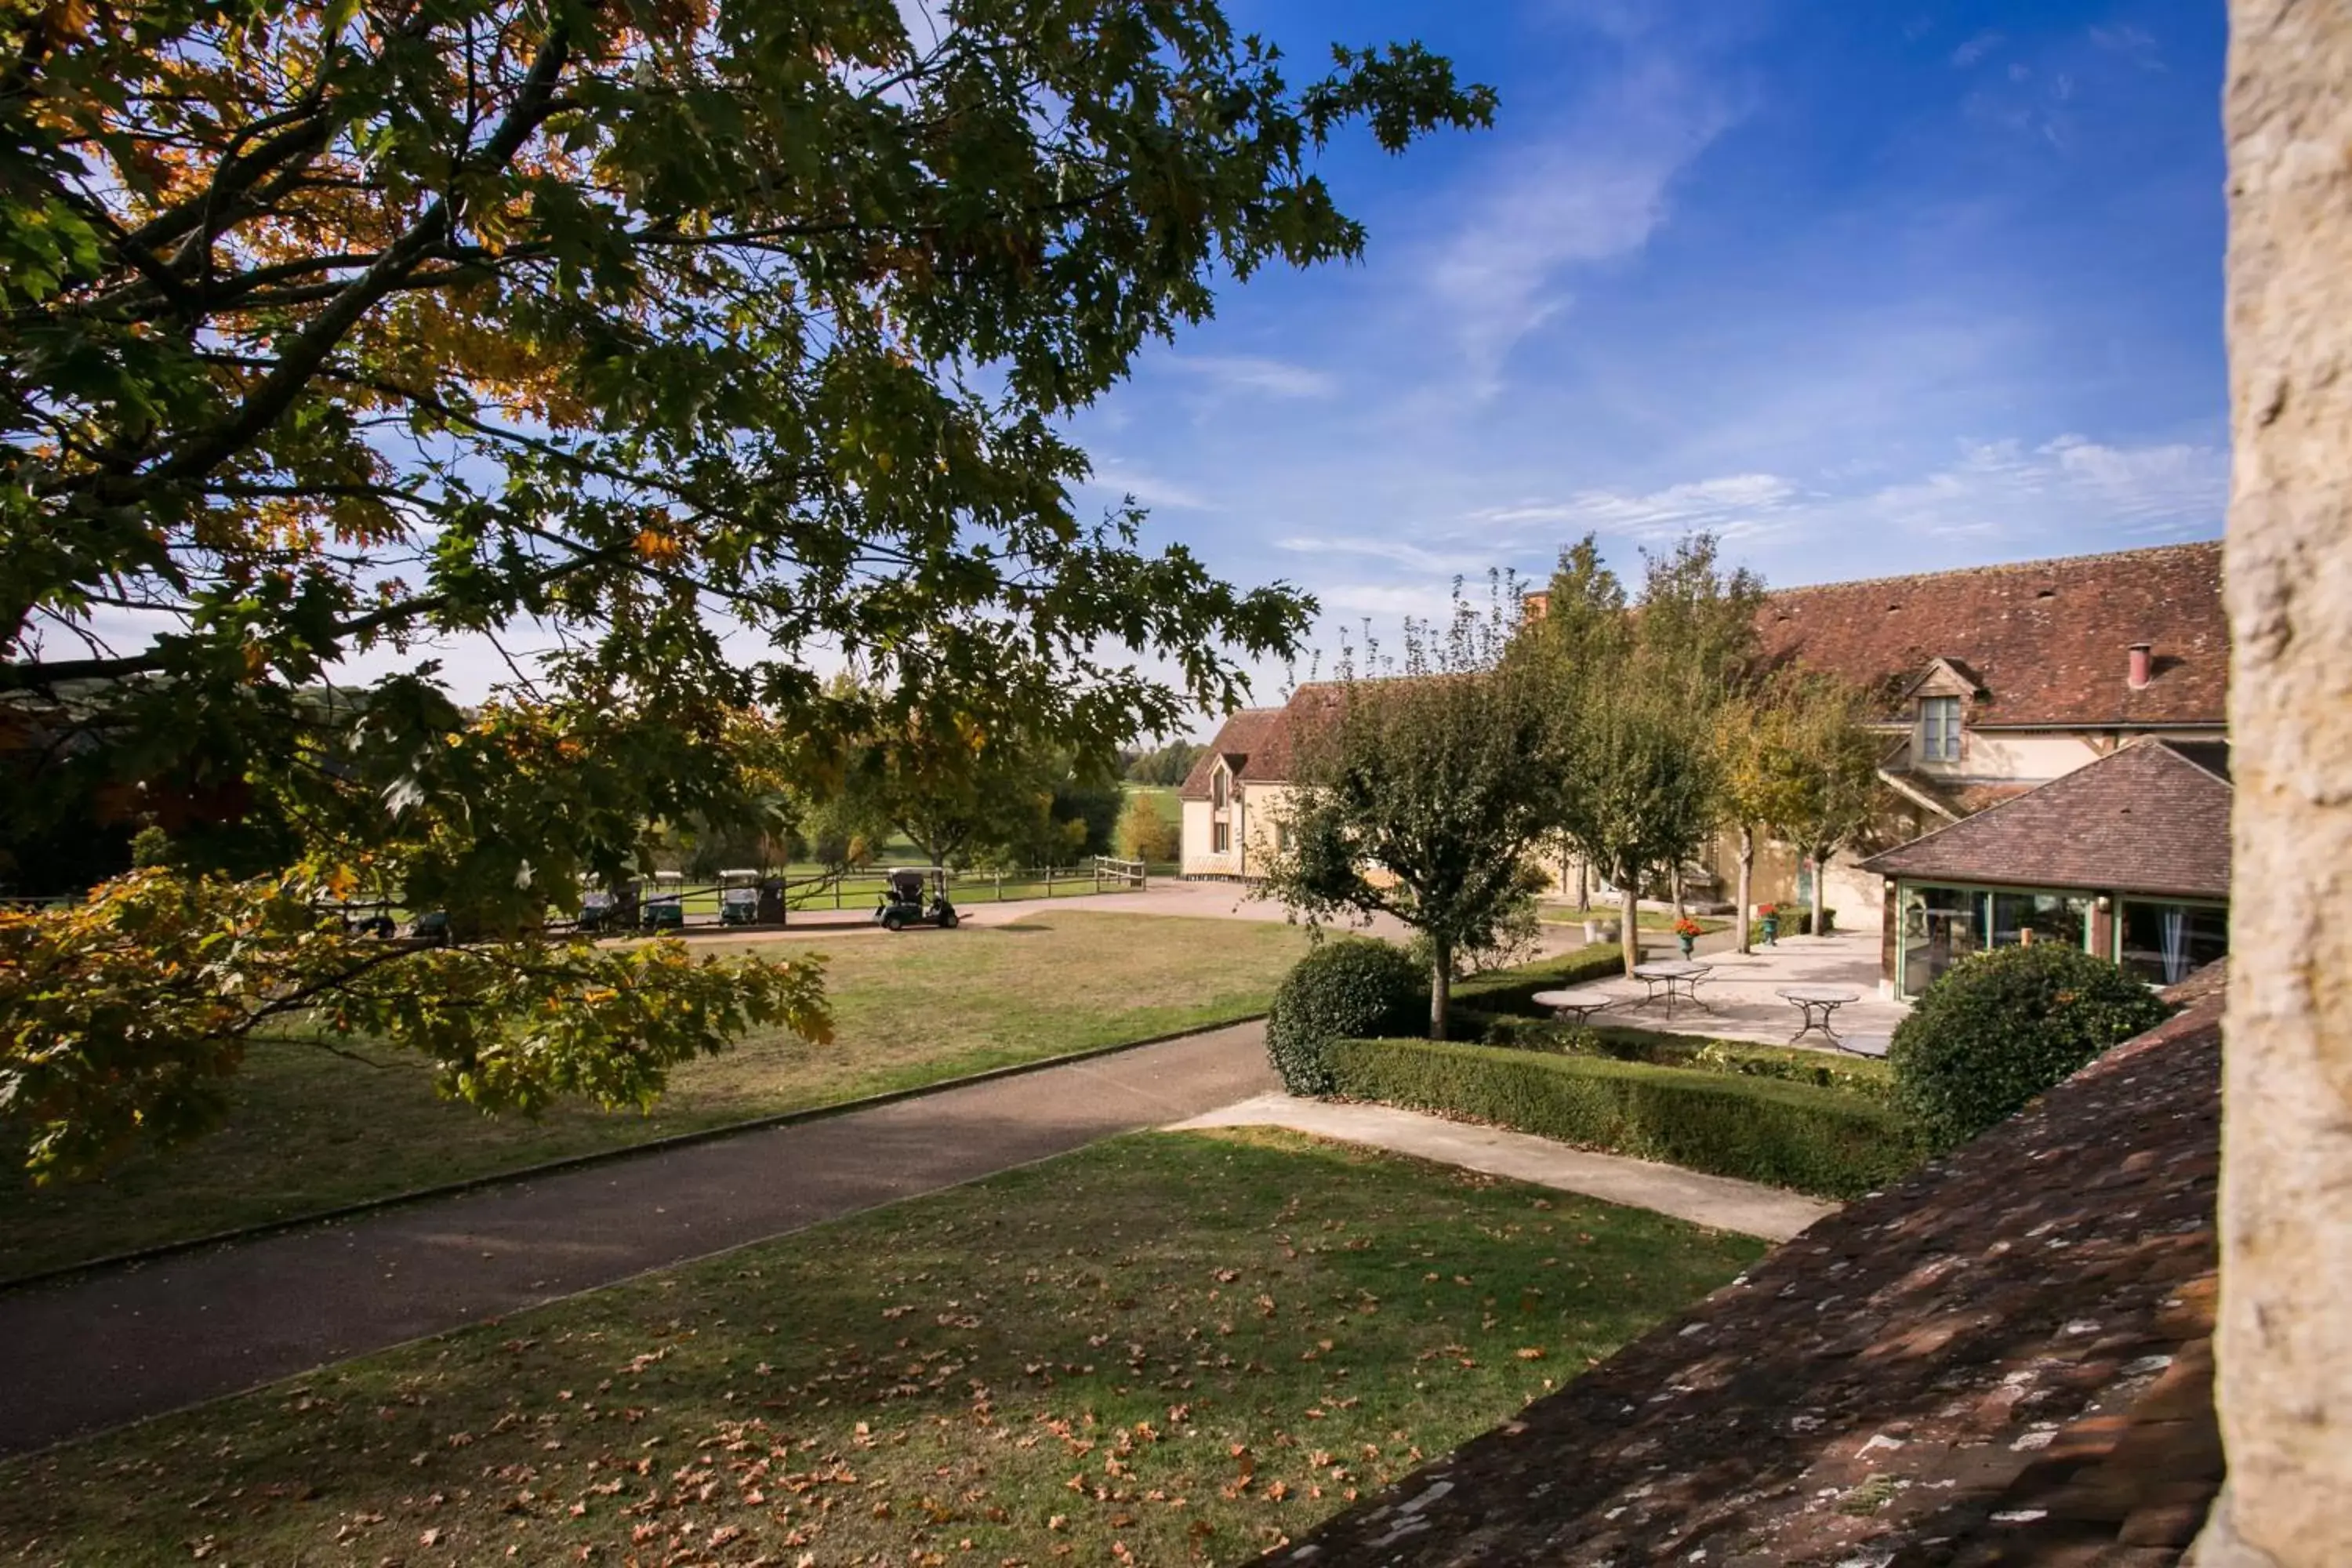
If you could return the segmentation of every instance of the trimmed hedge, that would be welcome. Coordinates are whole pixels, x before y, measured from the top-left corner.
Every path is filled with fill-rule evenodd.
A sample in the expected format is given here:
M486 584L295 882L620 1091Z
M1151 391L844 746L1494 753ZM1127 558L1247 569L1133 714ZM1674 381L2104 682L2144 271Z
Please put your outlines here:
M2172 1005L2113 963L2055 941L1979 952L1936 979L1893 1035L1888 1058L1897 1088L1897 1100L1940 1145L1957 1145L2004 1120L2113 1046L2153 1027L2171 1014Z
M1891 1069L1883 1059L1836 1056L1822 1051L1618 1027L1578 1026L1556 1020L1497 1017L1484 1038L1486 1044L1513 1048L1608 1059L1812 1085L1889 1103L1895 1091Z
M1513 1015L1534 1017L1546 1013L1531 1000L1538 992L1568 988L1621 975L1623 970L1622 948L1615 943L1580 948L1559 956L1474 976L1456 983L1450 993L1454 1010L1488 1016Z
M1336 1092L1350 1098L1465 1116L1559 1141L1833 1197L1853 1198L1899 1177L1917 1163L1923 1152L1905 1119L1892 1109L1847 1092L1760 1078L1482 1046L1397 1039L1348 1039L1329 1043L1321 1055Z
M1269 1006L1266 1033L1270 1062L1291 1095L1314 1096L1330 1092L1330 1080L1324 1061L1324 1047L1329 1041L1344 1037L1400 1032L1426 1018L1430 996L1421 971L1403 949L1372 938L1349 937L1319 943L1292 967L1278 986Z

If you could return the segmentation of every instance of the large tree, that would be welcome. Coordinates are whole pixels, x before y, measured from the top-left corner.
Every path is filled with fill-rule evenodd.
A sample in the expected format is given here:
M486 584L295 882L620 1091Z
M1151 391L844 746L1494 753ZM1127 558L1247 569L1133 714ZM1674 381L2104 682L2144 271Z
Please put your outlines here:
M137 823L170 839L166 866L67 915L10 916L0 936L0 1110L33 1128L36 1164L60 1169L149 1132L185 1131L252 1028L287 1010L425 1049L451 1090L489 1104L535 1102L551 1086L637 1100L681 1054L722 1044L746 1007L822 1030L810 976L780 965L688 966L709 995L632 955L546 949L542 915L642 862L647 822L741 819L788 780L837 772L845 738L952 713L1099 747L1238 698L1241 660L1290 650L1308 609L1296 592L1226 586L1181 548L1142 552L1132 509L1084 521L1069 496L1088 468L1060 424L1124 374L1140 344L1207 315L1218 278L1357 254L1364 239L1311 168L1317 148L1356 119L1392 151L1433 127L1486 122L1492 100L1415 46L1339 52L1329 74L1294 86L1270 47L1234 34L1213 0L950 0L913 33L888 0L130 0L0 12L0 837L14 844ZM458 962L349 940L301 912L356 885L441 909L483 976L428 1022L396 1005ZM459 711L428 644L447 636L552 641L480 715ZM849 655L877 678L852 704L824 690L817 654ZM602 999L619 987L644 1011L677 1005L667 1030L635 1029ZM236 953L226 970L180 961L219 937Z
M1320 690L1319 714L1301 738L1281 847L1267 860L1264 889L1312 919L1388 913L1423 934L1431 953L1430 1036L1444 1039L1454 966L1459 955L1494 946L1507 920L1526 900L1525 868L1551 825L1552 782L1561 766L1560 727L1531 666L1503 657L1511 628L1498 603L1482 615L1456 594L1453 613L1444 626L1407 625L1402 659L1381 678L1369 678L1346 660L1339 679Z

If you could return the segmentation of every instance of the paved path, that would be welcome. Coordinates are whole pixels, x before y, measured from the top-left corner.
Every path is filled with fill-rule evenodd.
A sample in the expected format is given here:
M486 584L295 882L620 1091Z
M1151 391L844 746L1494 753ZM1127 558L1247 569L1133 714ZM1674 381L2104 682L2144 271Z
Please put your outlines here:
M1179 1128L1270 1125L1386 1149L1777 1241L1788 1239L1836 1210L1839 1205L1775 1188L1634 1159L1577 1149L1546 1139L1383 1106L1328 1103L1270 1092L1187 1120Z
M651 1153L58 1282L0 1292L0 1453L40 1447L73 1435L152 1415L360 1354L1069 1151L1110 1134L1176 1121L1271 1086L1261 1024L1248 1024L851 1113Z

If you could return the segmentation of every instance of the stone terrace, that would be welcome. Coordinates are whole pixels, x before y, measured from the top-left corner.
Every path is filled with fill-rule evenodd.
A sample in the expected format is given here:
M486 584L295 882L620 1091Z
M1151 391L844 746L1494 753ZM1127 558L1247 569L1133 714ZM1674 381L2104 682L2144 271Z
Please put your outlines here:
M1705 1563L1708 1568L1895 1568L2021 1563L2166 1568L2179 1561L2220 1484L2222 1465L2210 1394L2220 1062L2219 994L2205 992L2164 1026L2108 1054L2032 1108L1957 1153L1816 1225L1680 1320L1661 1327L1558 1394L1265 1560L1283 1568L1464 1568L1469 1564Z

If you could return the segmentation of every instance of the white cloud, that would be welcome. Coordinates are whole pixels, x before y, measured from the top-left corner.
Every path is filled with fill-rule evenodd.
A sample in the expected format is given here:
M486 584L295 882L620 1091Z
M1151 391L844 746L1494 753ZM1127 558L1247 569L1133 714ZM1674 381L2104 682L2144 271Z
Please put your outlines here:
M2230 482L2228 452L2219 447L2176 442L2118 447L2069 433L2032 447L2014 439L1964 444L1958 461L1910 481L1883 488L1860 500L1861 514L1920 533L1949 537L2031 538L2091 531L2142 536L2186 536L2218 531L2225 511Z
M1586 529L1650 542L1704 530L1733 542L1766 531L1798 502L1802 493L1794 483L1775 474L1757 472L1683 482L1645 493L1598 489L1580 491L1561 501L1533 501L1486 509L1471 514L1471 521L1496 529L1525 531L1530 524L1562 526L1570 531Z
M1327 373L1277 359L1249 356L1175 355L1160 362L1170 368L1199 377L1224 390L1262 393L1287 398L1328 398L1339 390L1337 379Z
M2107 26L2095 25L2088 29L2088 37L2095 46L2107 52L2119 55L2144 69L2161 70L2166 69L2156 38L2146 30L2131 25Z
M1216 503L1184 484L1104 456L1093 458L1093 474L1087 487L1130 497L1144 506L1209 511L1223 510Z
M1953 51L1949 61L1955 68L1964 69L1971 68L2000 47L2005 37L1998 31L1986 30L1971 37Z
M1450 584L1344 584L1313 590L1326 616L1369 617L1376 622L1399 622L1407 617L1426 620L1442 620L1453 612Z
M1368 537L1336 537L1294 536L1276 540L1276 547L1286 552L1314 555L1344 554L1384 560L1418 570L1464 575L1482 572L1494 563L1490 553L1456 551L1449 552L1433 551L1410 542Z
M1732 116L1715 91L1663 57L1640 63L1587 105L1566 130L1551 138L1514 150L1455 222L1454 237L1427 268L1427 282L1455 330L1479 396L1498 390L1500 365L1517 342L1572 301L1561 273L1638 252L1668 216L1673 180L1729 124Z

